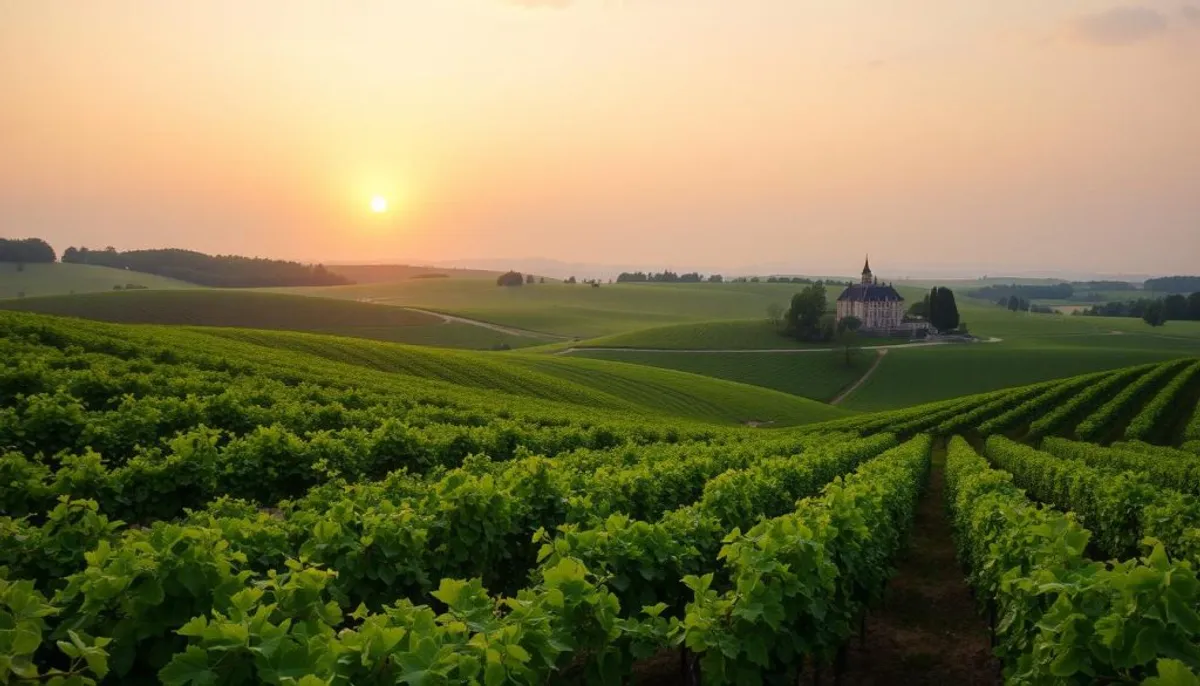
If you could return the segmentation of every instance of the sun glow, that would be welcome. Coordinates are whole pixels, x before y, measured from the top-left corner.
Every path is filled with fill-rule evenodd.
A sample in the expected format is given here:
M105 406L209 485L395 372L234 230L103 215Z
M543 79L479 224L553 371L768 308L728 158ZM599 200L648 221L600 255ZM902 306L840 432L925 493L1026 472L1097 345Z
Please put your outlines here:
M387 199L382 196L373 196L370 202L370 207L373 212L378 213L383 213L387 211L389 206Z

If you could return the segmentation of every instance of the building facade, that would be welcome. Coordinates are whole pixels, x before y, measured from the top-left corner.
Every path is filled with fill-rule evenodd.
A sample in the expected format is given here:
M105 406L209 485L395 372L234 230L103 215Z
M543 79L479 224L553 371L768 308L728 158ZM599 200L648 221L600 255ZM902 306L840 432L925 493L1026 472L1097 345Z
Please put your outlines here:
M889 333L904 330L904 300L890 284L880 284L870 269L869 258L863 268L861 282L847 287L838 298L836 306L836 317L839 322L844 318L852 316L862 321L862 330Z

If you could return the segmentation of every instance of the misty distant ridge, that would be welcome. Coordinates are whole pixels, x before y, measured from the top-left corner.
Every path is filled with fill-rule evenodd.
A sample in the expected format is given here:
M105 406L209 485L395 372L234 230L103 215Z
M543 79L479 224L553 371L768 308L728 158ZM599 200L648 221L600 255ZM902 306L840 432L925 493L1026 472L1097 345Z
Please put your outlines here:
M759 263L732 267L688 263L670 264L637 263L609 264L566 261L539 257L522 258L488 258L444 260L417 260L409 259L325 262L330 265L345 264L403 264L436 268L478 269L500 271L513 270L556 278L570 277L608 279L624 272L671 270L677 272L699 271L704 274L721 274L727 277L782 275L841 280L858 278L855 272L839 274L827 266L820 268L784 262ZM1006 269L1001 266L984 264L948 266L944 265L903 263L888 264L885 258L871 261L883 279L894 281L926 280L931 279L954 280L1001 279L1039 279L1068 281L1113 280L1140 283L1147 279L1175 275L1171 273L1119 273L1066 270ZM856 272L858 264L845 267Z

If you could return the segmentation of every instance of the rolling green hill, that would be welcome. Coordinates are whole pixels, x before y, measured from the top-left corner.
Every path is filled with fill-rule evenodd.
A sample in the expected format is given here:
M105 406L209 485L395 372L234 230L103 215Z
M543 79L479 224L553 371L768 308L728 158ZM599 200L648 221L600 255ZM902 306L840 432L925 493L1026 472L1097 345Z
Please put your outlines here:
M505 288L483 279L419 279L401 283L360 285L339 287L280 289L285 292L417 307L446 312L478 320L526 329L582 338L596 337L673 324L721 320L765 318L768 305L786 305L801 286L789 284L748 283L710 284L605 284L596 289L582 284L551 283Z
M851 413L823 404L758 387L669 370L650 369L634 365L596 361L432 349L345 337L278 331L206 327L117 325L40 316L10 320L20 324L38 323L121 340L198 351L228 360L270 361L286 376L290 370L320 369L322 374L377 373L376 382L385 383L388 376L418 381L449 392L482 394L479 399L486 402L486 396L526 398L532 402L550 402L582 412L600 411L647 417L666 417L726 424L767 422L782 426L839 418ZM0 323L7 317L31 317L27 314L0 312Z
M456 322L447 322L438 316L395 307L331 299L319 299L248 290L193 289L172 291L123 291L0 301L0 308L124 323L187 325L222 327L243 327L316 332L405 343L476 349L488 349L502 344L512 347L537 344L543 341Z
M0 263L0 299L62 295L77 293L112 292L117 285L124 288L128 283L156 290L197 288L192 284L159 276L106 267L77 264L26 264L20 271L15 263Z
M234 329L219 330L191 328L190 332L377 370L453 384L459 387L476 388L585 406L662 414L723 423L770 422L783 426L832 419L847 414L843 410L759 387L665 369L648 369L639 365L536 355L502 355L426 349L338 337L283 332Z
M709 321L668 325L589 339L575 343L576 348L617 348L671 350L742 350L791 349L815 349L832 347L827 343L808 343L780 335L773 324L764 317L756 319ZM859 337L857 345L870 345L904 343L904 339L873 338Z
M874 375L845 400L844 407L867 411L891 409L1079 374L1193 355L1200 351L1200 322L1174 322L1155 330L1138 319L1077 317L1020 313L966 299L959 302L962 319L978 337L1002 339L995 343L891 348ZM577 342L575 355L682 370L756 385L825 401L856 379L866 365L862 361L849 368L827 353L699 353L673 352L669 349L748 349L804 347L774 335L765 323L728 321L673 325ZM588 346L663 348L663 352L623 350L587 350ZM889 342L863 340L864 346Z
M861 377L875 360L875 354L861 351L853 354L849 366L839 352L827 352L792 354L754 352L734 353L718 353L654 352L581 349L569 357L616 361L682 371L759 386L824 402L828 402Z

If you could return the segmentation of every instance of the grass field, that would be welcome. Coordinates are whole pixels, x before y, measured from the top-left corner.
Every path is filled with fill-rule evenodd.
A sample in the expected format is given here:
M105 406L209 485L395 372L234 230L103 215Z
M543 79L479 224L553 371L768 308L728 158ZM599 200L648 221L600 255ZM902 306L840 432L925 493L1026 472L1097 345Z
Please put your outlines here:
M480 279L422 279L390 284L371 284L339 287L282 289L286 292L426 308L509 326L582 338L590 338L674 324L719 320L746 320L766 317L766 309L771 303L785 306L801 286L789 284L606 284L596 289L580 284L547 283L506 289Z
M239 329L188 328L177 330L195 337L195 344L207 350L218 344L260 347L262 354L283 352L451 385L570 404L584 408L600 408L644 414L664 414L688 419L730 424L754 421L786 426L846 417L848 412L819 403L756 386L664 369L649 369L637 365L546 356L508 355L429 349L341 337L286 332ZM239 347L240 354L253 354L250 348Z
M892 350L872 377L844 402L844 407L865 411L897 408L964 395L1109 369L1196 355L1200 350L1200 340L1163 338L1145 335L1082 335L1008 340L999 344L960 345Z
M840 351L788 354L764 353L702 353L650 352L602 350L582 350L570 356L603 360L618 361L682 371L751 384L817 400L827 402L862 376L875 360L875 354L861 351L854 353L848 366Z
M764 319L710 321L669 325L590 339L577 343L578 347L638 348L672 350L729 350L829 348L830 344L805 343L779 334L774 324ZM860 337L856 345L870 345L903 343L906 339L893 339Z
M487 350L501 344L516 347L538 344L543 341L466 324L444 321L437 316L394 307L329 299L320 299L244 290L193 289L170 291L128 291L28 298L0 302L0 308L84 318L120 323L136 323L258 328L316 332L404 343Z
M66 295L77 293L111 292L118 285L134 284L155 290L196 288L192 284L159 276L99 266L75 264L27 264L19 271L15 263L0 263L0 299L43 296Z
M1197 354L1200 350L1200 322L1174 322L1154 330L1138 319L1078 317L1016 313L967 299L959 303L962 319L977 336L1003 339L997 343L892 349L873 376L844 401L844 407L865 411L891 409L1072 375ZM748 353L712 354L582 350L573 354L682 370L762 386L810 398L828 400L860 376L866 365L848 368L837 362L833 353ZM785 347L786 339L777 338L765 327L755 327L753 322L708 322L650 329L583 342L576 346L600 345L675 348L738 348Z

